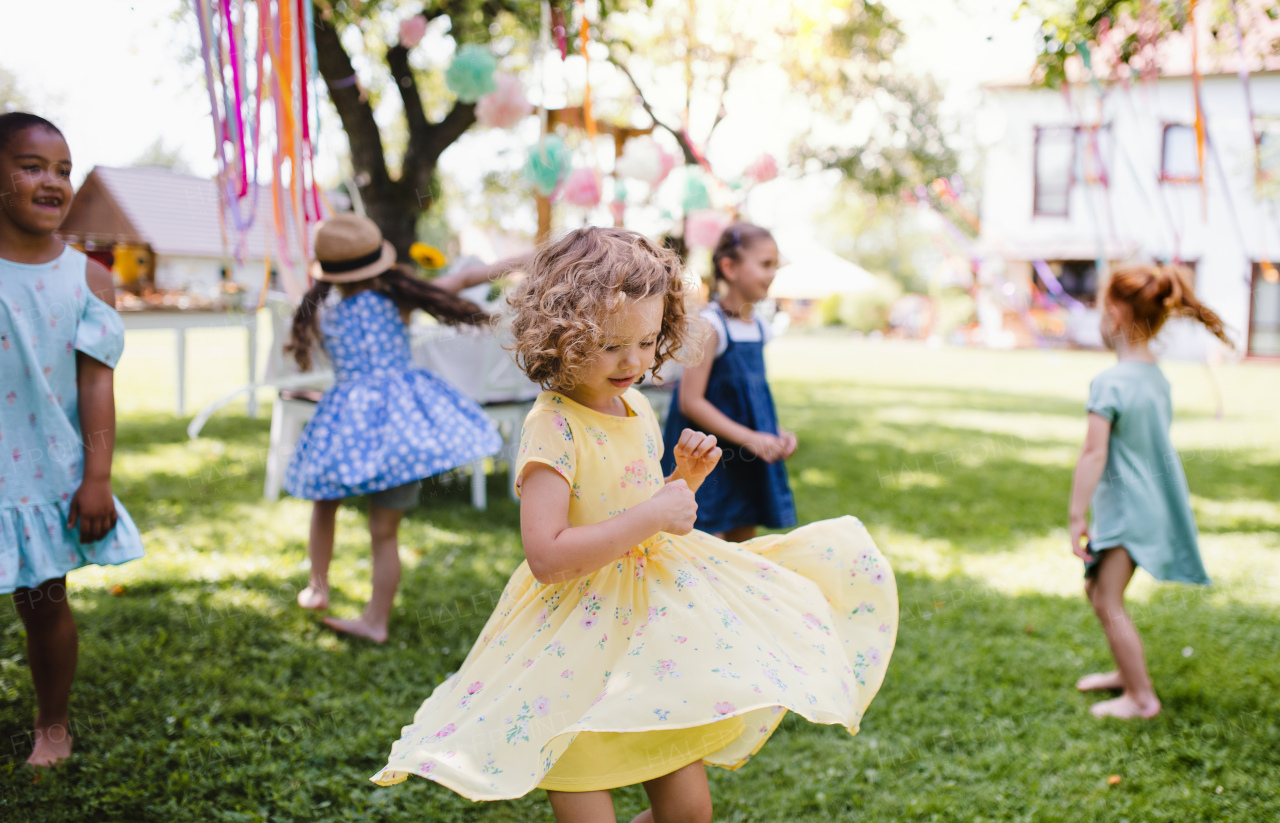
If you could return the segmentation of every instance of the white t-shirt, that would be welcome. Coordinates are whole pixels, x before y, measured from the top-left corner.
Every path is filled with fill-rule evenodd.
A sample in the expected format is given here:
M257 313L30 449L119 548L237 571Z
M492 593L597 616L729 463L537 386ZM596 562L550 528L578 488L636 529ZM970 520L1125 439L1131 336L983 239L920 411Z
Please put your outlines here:
M709 306L702 310L700 316L709 322L717 335L716 358L724 354L728 347L728 341L739 342L762 342L767 344L773 338L773 332L769 325L754 312L749 320L723 316L715 307Z

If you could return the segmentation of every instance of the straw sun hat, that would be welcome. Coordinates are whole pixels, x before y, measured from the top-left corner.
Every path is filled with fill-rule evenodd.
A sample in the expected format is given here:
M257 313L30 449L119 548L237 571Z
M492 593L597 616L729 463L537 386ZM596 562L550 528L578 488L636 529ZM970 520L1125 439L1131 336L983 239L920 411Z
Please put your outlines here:
M344 212L320 223L317 229L314 242L315 259L310 263L309 272L312 279L334 283L350 283L373 278L386 271L396 263L396 252L392 244L384 240L381 231L371 219Z

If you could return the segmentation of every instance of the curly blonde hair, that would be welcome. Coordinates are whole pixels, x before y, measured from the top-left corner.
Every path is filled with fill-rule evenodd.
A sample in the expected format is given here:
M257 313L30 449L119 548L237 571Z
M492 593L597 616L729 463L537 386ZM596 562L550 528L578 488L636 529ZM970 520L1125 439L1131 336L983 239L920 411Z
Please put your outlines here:
M582 371L595 359L604 336L602 325L607 316L621 308L626 301L661 295L664 301L662 324L656 342L652 372L656 375L666 361L677 359L694 334L696 315L688 306L693 290L686 284L678 256L638 233L617 228L588 227L572 231L540 248L533 257L524 277L509 297L516 362L530 379L547 389L570 390L579 384Z

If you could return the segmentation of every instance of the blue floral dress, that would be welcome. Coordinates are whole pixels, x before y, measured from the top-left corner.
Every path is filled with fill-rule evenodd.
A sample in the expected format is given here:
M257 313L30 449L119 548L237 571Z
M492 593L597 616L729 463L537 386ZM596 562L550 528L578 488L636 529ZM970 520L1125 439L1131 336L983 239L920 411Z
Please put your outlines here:
M88 564L115 565L144 556L139 530L117 498L115 502L118 519L116 527L97 543L81 543L78 528L67 528L70 503L82 480L84 450L78 410L76 351L82 352L114 369L124 349L124 326L114 310L91 293L85 281L86 256L68 245L59 258L44 264L22 264L0 259L0 528L0 594L36 586Z
M500 435L479 406L442 378L412 365L408 330L391 298L371 291L361 291L322 313L320 325L325 348L334 365L336 382L324 395L297 445L286 474L285 488L292 496L314 500L329 500L372 493L413 482L496 453L501 445Z

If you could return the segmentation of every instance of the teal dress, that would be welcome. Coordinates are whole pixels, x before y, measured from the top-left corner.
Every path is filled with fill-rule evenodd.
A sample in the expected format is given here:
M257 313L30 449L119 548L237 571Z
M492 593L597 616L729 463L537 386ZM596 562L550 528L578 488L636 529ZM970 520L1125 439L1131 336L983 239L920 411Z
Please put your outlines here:
M114 369L124 349L124 327L116 311L91 293L85 281L86 256L68 245L59 257L45 264L22 264L0 259L0 450L0 594L33 587L87 564L119 564L144 556L139 530L116 498L117 525L99 542L81 543L78 528L67 528L70 503L82 480L84 449L79 420L76 353L81 352Z
M1181 460L1169 437L1172 413L1169 383L1155 363L1122 362L1096 376L1091 384L1087 410L1112 422L1106 468L1091 501L1092 520L1091 545L1096 559L1086 566L1086 576L1094 570L1102 551L1123 546L1135 563L1159 580L1198 584L1210 584L1198 550L1197 529L1189 501L1189 491Z

